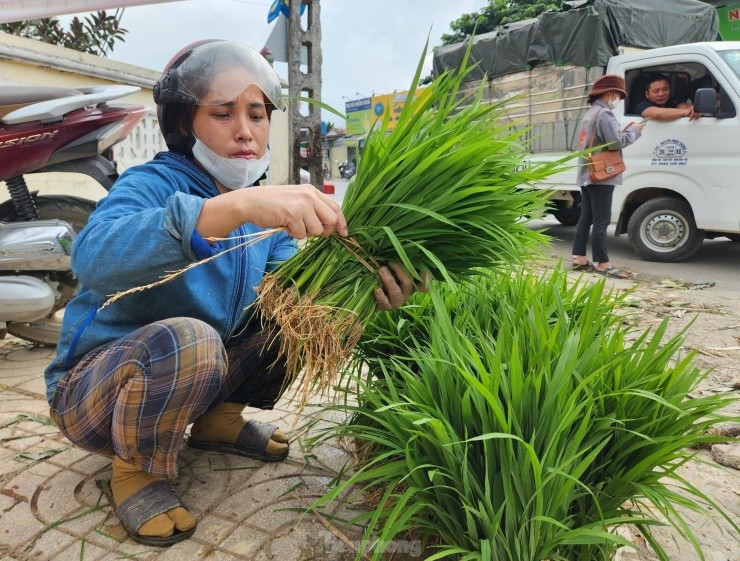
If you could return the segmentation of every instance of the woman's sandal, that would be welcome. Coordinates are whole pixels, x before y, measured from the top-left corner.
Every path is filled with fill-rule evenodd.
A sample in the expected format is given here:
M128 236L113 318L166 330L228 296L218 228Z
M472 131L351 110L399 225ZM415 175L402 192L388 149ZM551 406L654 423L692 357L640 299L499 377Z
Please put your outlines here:
M630 277L628 274L621 270L613 267L609 267L602 270L597 268L593 270L598 274L613 278L620 279L629 279Z
M573 263L571 270L576 271L593 271L595 267L594 267L593 263L587 260L586 263L580 264Z
M183 532L176 530L174 534L168 537L142 536L137 532L142 525L156 516L178 507L186 508L178 496L165 481L156 481L146 486L128 498L119 506L115 505L109 481L97 480L97 485L103 491L128 535L135 541L148 546L161 547L168 547L192 536L197 526Z
M266 462L278 462L287 458L289 450L277 455L267 453L266 449L273 433L277 430L276 426L263 423L254 419L249 419L237 437L236 442L232 443L197 440L190 437L187 444L194 448L238 455L260 460Z

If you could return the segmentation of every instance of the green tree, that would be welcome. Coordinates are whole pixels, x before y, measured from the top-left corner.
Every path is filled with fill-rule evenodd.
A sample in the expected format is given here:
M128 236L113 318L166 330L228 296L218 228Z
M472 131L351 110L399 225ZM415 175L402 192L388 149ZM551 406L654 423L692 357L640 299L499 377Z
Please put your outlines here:
M451 33L442 35L442 46L463 41L472 35L490 32L503 25L522 20L533 18L546 11L562 11L564 7L564 0L490 0L489 5L476 12L465 14L450 23Z
M57 18L45 18L16 22L0 24L0 31L14 35L38 40L48 43L62 46L86 53L103 56L111 52L117 41L125 42L124 35L129 31L121 27L120 23L124 10L120 9L110 16L106 11L101 11L85 16L82 20L76 16L70 22L69 29L65 30Z

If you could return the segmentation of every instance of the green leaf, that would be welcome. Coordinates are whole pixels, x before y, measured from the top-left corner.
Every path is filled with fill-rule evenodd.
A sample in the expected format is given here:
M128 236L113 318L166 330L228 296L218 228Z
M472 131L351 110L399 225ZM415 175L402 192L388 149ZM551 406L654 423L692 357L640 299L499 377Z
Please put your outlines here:
M66 447L61 449L57 449L34 453L26 452L19 454L19 457L27 459L34 461L38 461L52 457L62 452L66 451L70 447Z

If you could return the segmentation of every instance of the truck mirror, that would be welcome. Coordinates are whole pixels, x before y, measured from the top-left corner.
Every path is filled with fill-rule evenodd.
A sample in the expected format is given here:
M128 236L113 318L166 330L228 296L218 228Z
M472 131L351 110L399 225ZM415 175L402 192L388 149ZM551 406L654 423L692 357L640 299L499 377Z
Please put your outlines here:
M718 112L718 93L712 88L700 88L696 90L693 102L693 108L696 113L714 115Z

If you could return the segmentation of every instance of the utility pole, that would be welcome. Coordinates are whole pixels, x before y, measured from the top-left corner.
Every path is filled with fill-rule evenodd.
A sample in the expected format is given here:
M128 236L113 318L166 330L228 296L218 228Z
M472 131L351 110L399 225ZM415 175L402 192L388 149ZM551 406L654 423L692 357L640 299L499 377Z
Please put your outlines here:
M291 145L290 180L294 183L300 183L299 175L301 166L307 166L312 184L318 187L323 186L323 177L322 156L323 146L321 134L321 107L312 103L308 105L308 116L301 114L299 96L308 97L320 101L322 79L321 75L322 61L320 13L320 0L293 0L290 4L290 14L288 26L288 64L289 96L291 100L289 107L289 134ZM307 134L308 142L307 156L303 157L300 152L301 130ZM305 31L302 27L300 12L301 2L307 5L307 25ZM306 51L308 64L305 73L301 69L301 51L304 47Z

